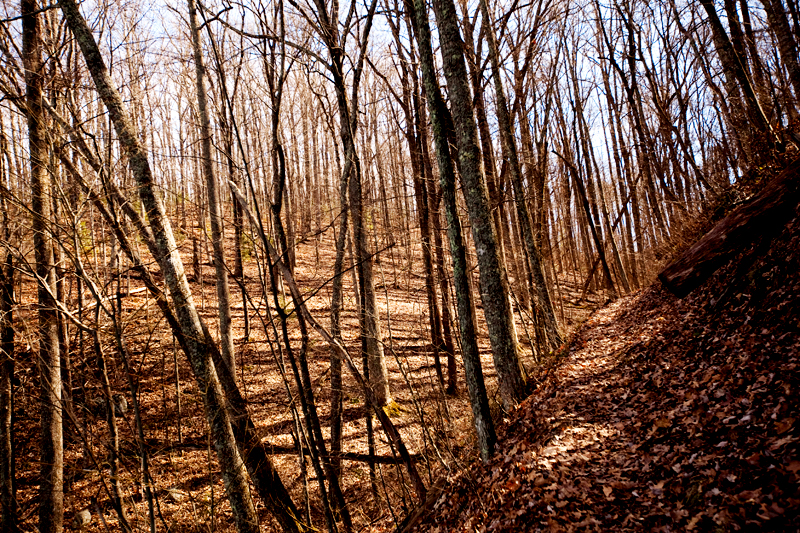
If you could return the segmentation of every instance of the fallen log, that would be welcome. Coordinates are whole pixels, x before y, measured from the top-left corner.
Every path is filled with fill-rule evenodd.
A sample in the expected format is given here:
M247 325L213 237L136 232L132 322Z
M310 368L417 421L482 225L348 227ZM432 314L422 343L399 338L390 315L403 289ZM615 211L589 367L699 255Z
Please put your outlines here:
M783 172L769 182L759 193L718 222L714 227L659 274L658 278L667 289L680 298L684 297L700 285L737 252L742 250L757 238L770 239L776 235L792 217L800 200L800 159L789 165Z
M208 449L208 442L198 440L188 440L178 443L165 443L157 439L152 439L147 444L153 457L167 451L189 450L194 451L203 451ZM344 461L372 463L389 465L402 464L402 458L389 455L374 455L352 452L342 452L337 455ZM297 455L298 452L296 446L276 445L262 440L263 448L271 455ZM124 447L123 452L131 456L136 456L140 451L132 446ZM309 448L303 447L303 455L311 456ZM416 462L423 458L417 454L410 454Z

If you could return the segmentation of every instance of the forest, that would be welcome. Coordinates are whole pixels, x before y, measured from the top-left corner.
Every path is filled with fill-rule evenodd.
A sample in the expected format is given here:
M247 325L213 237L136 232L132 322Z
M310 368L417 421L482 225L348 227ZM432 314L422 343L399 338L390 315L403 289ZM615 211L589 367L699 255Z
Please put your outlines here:
M153 532L556 531L795 530L800 506L800 368L800 301L800 6L796 0L349 0L124 0L8 0L0 8L0 531Z

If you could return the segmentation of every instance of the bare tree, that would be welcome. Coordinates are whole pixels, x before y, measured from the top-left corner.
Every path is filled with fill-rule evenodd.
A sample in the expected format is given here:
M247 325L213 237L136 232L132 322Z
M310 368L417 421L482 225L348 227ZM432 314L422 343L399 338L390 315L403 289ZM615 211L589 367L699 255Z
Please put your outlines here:
M466 379L481 456L485 462L493 454L497 439L490 411L476 336L476 330L468 278L466 252L456 202L456 186L454 162L451 156L449 139L453 134L452 118L442 96L436 76L428 17L423 0L405 1L406 8L411 14L411 18L419 48L422 77L428 96L427 100L438 163L447 219L460 330L462 357L464 362Z
M58 332L58 322L55 299L55 273L53 263L53 252L48 228L52 203L50 192L49 179L46 175L47 162L46 125L42 101L43 73L41 25L37 2L33 0L23 0L20 5L23 22L23 60L25 69L26 93L25 106L28 124L29 151L31 183L31 205L38 288L38 308L39 330L38 362L40 385L40 417L41 423L39 529L42 533L60 533L63 529L64 500L63 493L63 439L61 401L62 390Z
M156 258L164 273L189 350L187 354L204 399L205 407L231 508L239 531L258 531L258 520L247 483L246 472L233 432L223 393L211 355L204 342L205 338L177 249L171 227L160 198L155 194L152 173L145 153L134 130L117 91L113 87L102 57L91 32L73 0L62 0L59 4L66 20L82 51L88 68L98 91L110 114L123 148L127 154L131 170L139 185L139 193L150 223L158 254Z
M189 19L195 67L198 106L200 122L200 134L202 158L202 168L208 196L208 205L211 224L211 236L216 277L216 283L221 352L224 360L230 366L232 376L236 376L236 364L231 327L230 292L228 280L228 273L224 257L222 218L218 184L214 171L211 149L212 137L206 91L206 69L203 61L201 37L197 21L197 12L194 0L188 0Z
M0 270L0 525L5 531L14 532L18 531L18 523L15 481L13 411L13 380L15 367L14 332L15 265L13 252L9 248ZM4 133L0 130L0 183L7 183L9 176L8 161L8 141ZM11 223L8 203L4 195L0 200L0 209L2 209L2 238L9 247L11 240Z
M470 218L480 272L481 295L503 402L507 408L511 408L525 398L526 376L519 357L514 318L511 310L507 281L503 274L504 268L497 244L497 235L492 223L475 122L471 106L471 99L456 9L452 0L435 0L434 7L442 50L443 68L447 84L458 152L459 169Z
M484 29L489 47L489 53L496 94L496 107L504 155L508 162L517 211L517 218L530 267L529 271L531 292L536 295L535 301L536 317L545 333L547 346L552 350L558 348L562 343L544 273L541 254L535 240L531 218L528 210L522 177L522 172L517 150L517 146L502 79L499 48L492 24L492 20L486 0L481 0L480 6L484 21Z

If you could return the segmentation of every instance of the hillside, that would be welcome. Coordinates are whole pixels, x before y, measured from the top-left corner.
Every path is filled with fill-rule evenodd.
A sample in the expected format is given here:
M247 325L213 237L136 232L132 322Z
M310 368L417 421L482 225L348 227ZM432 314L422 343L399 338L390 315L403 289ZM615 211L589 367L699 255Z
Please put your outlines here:
M525 401L501 430L500 448L490 462L448 479L445 490L430 500L423 519L408 529L439 532L454 531L797 531L800 506L800 435L798 405L800 386L800 218L795 217L775 240L759 242L729 262L701 287L680 301L658 284L597 310L575 335L566 354L541 380L537 391Z

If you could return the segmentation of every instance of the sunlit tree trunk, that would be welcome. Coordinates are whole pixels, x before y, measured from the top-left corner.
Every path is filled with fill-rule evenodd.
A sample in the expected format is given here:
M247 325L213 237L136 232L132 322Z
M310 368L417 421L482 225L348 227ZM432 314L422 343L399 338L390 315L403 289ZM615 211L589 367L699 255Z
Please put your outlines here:
M187 342L187 355L203 397L211 434L220 464L224 484L238 531L256 533L260 528L248 485L246 471L234 437L224 395L210 353L205 344L205 338L171 228L161 200L155 191L155 186L149 163L118 92L113 87L102 57L92 34L74 0L61 0L59 4L63 12L68 26L78 42L95 85L110 115L133 174L139 185L139 194L148 218L157 249L157 258L172 297L178 320Z
M503 403L508 408L515 406L526 396L526 376L519 357L513 314L511 310L507 282L503 274L504 269L498 246L498 238L492 223L487 189L484 177L476 125L472 111L471 98L456 10L452 0L434 0L434 6L442 51L443 67L449 94L459 161L460 176L472 226L472 233L475 244L480 274L481 296Z
M198 27L196 7L194 0L188 0L189 19L195 67L196 86L200 125L201 157L202 172L206 184L216 282L221 353L225 362L229 365L232 375L236 377L236 368L235 355L231 330L230 291L228 280L228 273L224 258L223 232L221 206L218 183L214 172L211 148L212 137L206 90L206 70L202 55L201 35Z
M476 336L476 328L469 284L467 263L456 199L455 169L451 155L448 134L452 127L452 121L439 88L432 49L430 28L424 0L406 0L405 5L410 13L419 49L422 79L425 86L432 133L435 146L447 219L460 332L465 374L481 456L486 462L494 452L497 440L486 391Z
M60 360L58 336L58 322L55 299L55 272L53 262L52 244L48 231L52 203L48 176L46 175L47 149L45 138L45 119L42 101L43 70L40 19L35 12L38 7L36 0L22 0L21 5L23 24L23 55L26 77L26 111L28 126L31 186L31 205L38 292L39 343L37 356L40 385L40 419L41 425L39 507L39 529L41 533L60 533L63 529L64 500L63 495L63 437L61 399L62 393Z

